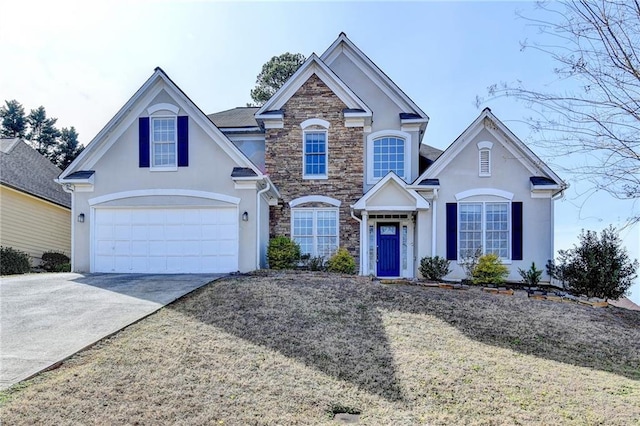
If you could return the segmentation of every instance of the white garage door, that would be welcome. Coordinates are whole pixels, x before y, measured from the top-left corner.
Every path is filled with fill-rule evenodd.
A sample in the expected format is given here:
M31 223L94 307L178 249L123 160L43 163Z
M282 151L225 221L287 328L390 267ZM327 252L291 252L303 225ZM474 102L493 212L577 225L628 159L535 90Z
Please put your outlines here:
M238 217L236 208L217 208L96 208L94 217L93 250L93 271L100 272L141 273L195 273L232 272L238 270Z

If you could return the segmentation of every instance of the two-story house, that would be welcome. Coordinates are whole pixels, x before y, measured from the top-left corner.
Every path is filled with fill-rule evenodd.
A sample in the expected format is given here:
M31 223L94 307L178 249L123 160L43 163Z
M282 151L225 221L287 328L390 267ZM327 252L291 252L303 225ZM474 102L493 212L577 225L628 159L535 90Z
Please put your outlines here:
M361 274L385 277L417 277L421 257L439 255L452 260L451 278L462 278L461 262L474 249L497 253L517 277L517 267L528 267L533 260L540 265L553 257L553 202L567 186L487 109L443 152L422 143L429 117L343 33L320 57L313 53L297 72L260 108L238 108L206 116L159 68L58 179L74 197L73 269L79 271L122 272L214 272L247 271L265 266L268 238L283 234L297 241L305 254L326 257L343 246L355 257Z

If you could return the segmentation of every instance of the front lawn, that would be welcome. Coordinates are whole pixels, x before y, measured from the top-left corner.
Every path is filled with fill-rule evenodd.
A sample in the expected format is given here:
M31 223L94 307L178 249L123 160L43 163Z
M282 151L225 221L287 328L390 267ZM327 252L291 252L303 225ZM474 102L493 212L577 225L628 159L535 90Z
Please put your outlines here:
M325 274L274 272L228 278L209 285L65 362L61 368L43 374L0 395L2 424L336 424L332 413L341 411L360 412L360 424L380 425L445 424L640 424L640 313L617 308L596 309L572 304L528 300L522 292L507 296L485 294L476 289L462 291L380 284L366 279Z

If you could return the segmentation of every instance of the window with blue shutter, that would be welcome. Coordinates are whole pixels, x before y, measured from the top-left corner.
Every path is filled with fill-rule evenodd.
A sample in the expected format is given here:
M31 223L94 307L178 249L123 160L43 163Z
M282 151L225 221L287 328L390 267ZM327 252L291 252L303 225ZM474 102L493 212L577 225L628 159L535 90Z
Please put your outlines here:
M155 170L176 170L177 167L187 167L189 164L189 121L188 116L171 117L171 116L139 117L139 167L149 167Z

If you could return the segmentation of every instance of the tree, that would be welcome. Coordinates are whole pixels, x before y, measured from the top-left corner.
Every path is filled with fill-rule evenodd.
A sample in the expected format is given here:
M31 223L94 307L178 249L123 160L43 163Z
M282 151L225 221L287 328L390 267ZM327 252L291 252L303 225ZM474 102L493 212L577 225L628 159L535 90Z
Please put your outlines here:
M69 128L61 128L59 143L55 147L53 151L53 156L54 162L60 169L65 170L77 156L81 153L84 148L78 141L78 134L73 126Z
M264 104L298 69L306 60L303 54L293 54L289 52L273 57L263 65L261 70L256 79L256 84L255 88L251 90L250 95L254 102L258 105Z
M25 138L27 124L24 109L20 103L15 100L5 101L5 105L0 110L0 117L2 120L0 124L0 136L10 138Z
M558 155L584 154L584 163L570 170L578 177L590 181L595 190L603 190L620 199L640 199L640 2L620 0L566 0L559 2L542 2L538 6L543 18L524 17L539 28L540 41L535 43L523 42L521 48L538 50L550 56L557 65L554 71L562 90L537 91L524 87L522 83L511 84L503 83L489 87L489 97L511 96L522 101L530 108L534 115L528 118L529 123L542 139L541 143ZM635 213L632 221L640 221L640 216ZM478 97L478 104L485 100Z
M27 118L30 130L26 137L31 141L33 147L43 155L47 157L55 163L55 159L53 151L54 147L57 143L57 140L60 136L60 132L55 126L58 118L47 118L45 108L41 106L36 109L31 111Z
M553 277L567 282L569 290L575 294L593 297L617 299L625 295L637 276L637 270L640 266L637 260L631 261L625 248L621 245L621 241L615 229L611 226L602 231L599 238L597 232L583 230L579 236L580 244L568 250L559 250L558 265L549 269Z
M85 148L77 142L79 136L74 127L58 129L56 127L57 118L48 118L44 106L31 110L29 115L25 116L24 108L17 100L5 101L5 105L0 110L0 137L12 137L26 138L31 144L33 148L37 150L54 164L64 170Z

